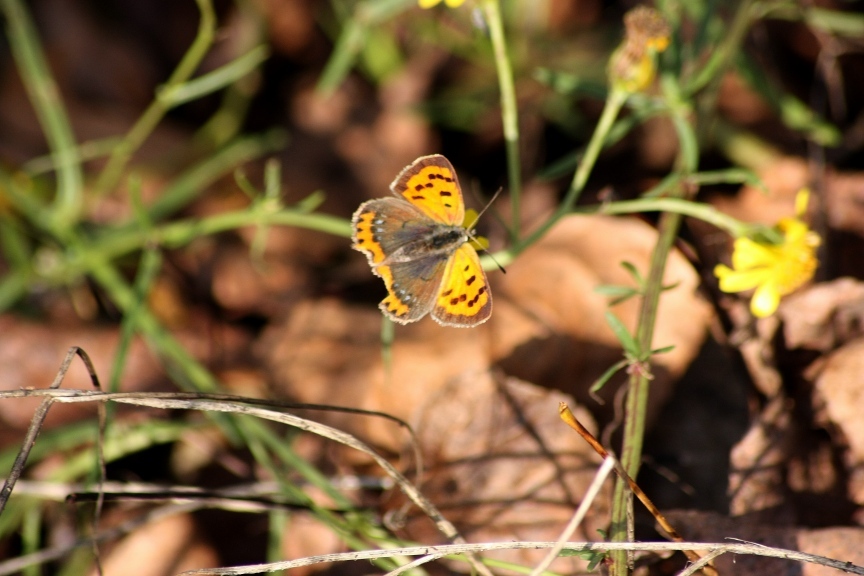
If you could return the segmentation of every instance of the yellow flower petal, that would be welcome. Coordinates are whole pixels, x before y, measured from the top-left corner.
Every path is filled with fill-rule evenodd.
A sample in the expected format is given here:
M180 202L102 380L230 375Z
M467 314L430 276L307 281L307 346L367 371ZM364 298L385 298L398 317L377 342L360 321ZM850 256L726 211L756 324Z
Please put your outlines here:
M758 267L770 266L777 260L776 251L770 246L760 244L748 238L740 238L735 240L733 248L732 262L733 268L737 270Z
M474 236L472 238L474 246L479 250L488 250L490 244L488 238L481 236Z
M439 4L441 0L418 0L418 4L420 8L427 9L433 7L438 4Z
M456 8L462 5L465 1L466 0L445 0L446 5L451 8Z
M479 213L475 210L470 208L465 211L464 219L463 217L462 227L470 230L474 227L479 217Z
M779 305L780 298L780 294L772 282L768 282L759 286L755 291L750 304L750 308L753 315L759 318L764 318L769 316L774 313Z
M740 292L752 289L767 281L771 273L764 270L744 271L737 271L721 264L715 267L714 274L719 280L719 287L721 291L728 293Z
M797 193L795 200L795 213L799 218L805 216L809 202L810 193L809 189L805 188Z
M806 224L799 220L792 218L784 218L778 222L777 227L784 235L786 242L798 241L804 238L810 231Z

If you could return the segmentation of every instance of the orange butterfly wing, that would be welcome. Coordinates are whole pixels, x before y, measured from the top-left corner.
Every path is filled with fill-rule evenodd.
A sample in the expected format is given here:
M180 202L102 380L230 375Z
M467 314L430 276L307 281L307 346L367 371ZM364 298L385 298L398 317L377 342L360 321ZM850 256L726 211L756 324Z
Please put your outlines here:
M472 327L483 323L491 317L492 301L487 276L483 270L477 252L468 242L459 246L449 258L445 269L435 305L431 313L434 320L443 326Z
M435 221L444 224L462 226L465 214L464 201L458 179L451 163L443 155L431 155L419 158L402 170L390 186L393 193L405 199Z

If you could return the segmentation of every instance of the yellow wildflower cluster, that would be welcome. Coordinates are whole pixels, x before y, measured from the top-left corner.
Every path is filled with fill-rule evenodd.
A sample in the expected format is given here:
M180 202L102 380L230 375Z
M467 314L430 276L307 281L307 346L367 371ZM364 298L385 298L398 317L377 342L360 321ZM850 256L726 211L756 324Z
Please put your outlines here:
M775 228L781 239L778 243L744 237L737 238L734 243L731 268L722 264L716 266L714 272L719 280L719 287L723 292L732 293L755 289L750 305L751 311L756 317L767 317L775 312L782 297L791 293L811 279L818 265L816 250L820 243L820 237L801 219L805 212L809 197L808 191L804 190L796 196L796 217L781 219Z

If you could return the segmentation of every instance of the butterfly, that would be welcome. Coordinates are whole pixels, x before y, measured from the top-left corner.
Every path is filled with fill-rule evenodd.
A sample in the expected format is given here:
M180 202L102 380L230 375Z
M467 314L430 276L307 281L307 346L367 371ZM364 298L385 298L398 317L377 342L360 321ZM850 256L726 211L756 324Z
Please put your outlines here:
M352 216L353 248L366 254L373 272L384 280L388 295L379 305L382 312L394 322L405 324L416 321L430 313L433 319L443 326L474 327L489 319L492 309L492 300L487 277L481 266L476 249L471 245L472 233L463 226L465 210L461 188L451 163L443 155L432 155L419 158L402 170L389 187L395 196L365 201Z

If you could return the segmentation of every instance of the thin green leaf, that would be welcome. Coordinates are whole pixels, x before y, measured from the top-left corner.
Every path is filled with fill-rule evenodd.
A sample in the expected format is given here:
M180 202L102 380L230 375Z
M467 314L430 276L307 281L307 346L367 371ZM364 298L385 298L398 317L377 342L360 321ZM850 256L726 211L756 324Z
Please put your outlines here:
M626 270L631 276L639 287L643 289L645 282L643 277L637 268L634 264L628 261L620 261L620 266Z
M628 362L625 360L621 360L610 367L593 383L589 390L589 393L593 398L596 393L600 391L605 384L620 370L626 366ZM601 403L603 402L598 399Z
M348 17L330 58L327 63L316 88L320 93L329 94L337 88L355 65L358 57L363 50L370 30L416 4L410 0L368 0L357 4L353 13Z
M726 184L744 184L755 187L765 188L764 182L760 179L756 173L751 170L744 168L729 168L720 170L700 172L691 175L686 179L691 183L699 185Z
M207 186L237 166L283 147L286 141L285 134L280 130L274 130L264 134L238 139L220 151L187 170L173 181L150 207L149 212L151 220L159 221L183 208L205 191Z
M676 172L672 172L664 178L656 185L641 195L644 198L655 198L665 196L669 194L679 186L681 178L681 175Z
M115 353L108 384L108 391L114 392L120 390L122 379L123 370L126 364L126 358L132 343L132 339L137 331L137 326L141 317L142 309L147 306L150 290L161 268L162 261L161 254L156 247L151 247L143 252L133 288L136 298L133 308L123 316L120 333L120 340ZM109 403L107 408L113 411L115 407Z
M832 10L815 6L806 8L804 12L804 19L807 24L812 27L823 31L829 34L836 35L846 36L857 41L864 35L864 15L849 11Z
M169 107L175 107L200 98L224 88L251 73L269 57L269 49L265 46L258 46L227 64L213 71L178 85L174 85L159 91L156 96Z
M663 347L650 350L652 355L659 354L667 353L671 351L675 348L675 345L671 345Z
M631 286L615 285L601 285L594 288L593 292L606 296L616 297L625 296L632 296L638 294L639 292Z
M781 117L783 122L791 129L804 133L808 138L823 146L838 146L842 137L840 131L833 125L826 121L798 99L771 82L770 75L766 75L761 67L750 57L744 53L740 53L736 59L737 69L743 78L763 97L764 101L774 108Z
M237 168L234 172L234 180L238 187L250 200L254 200L262 195L249 180L242 168Z
M304 213L311 213L321 206L326 199L326 194L320 190L316 190L296 203L293 207L297 212Z
M77 224L84 203L83 194L83 178L76 151L76 141L59 89L52 75L42 48L35 25L28 11L27 4L21 0L1 0L0 5L7 21L6 33L16 64L17 71L24 85L51 150L58 171L57 194L48 214L42 214L40 219L50 221L61 235Z
M626 353L635 358L640 357L639 347L633 336L617 316L608 310L605 314L606 320L614 334L621 344Z

